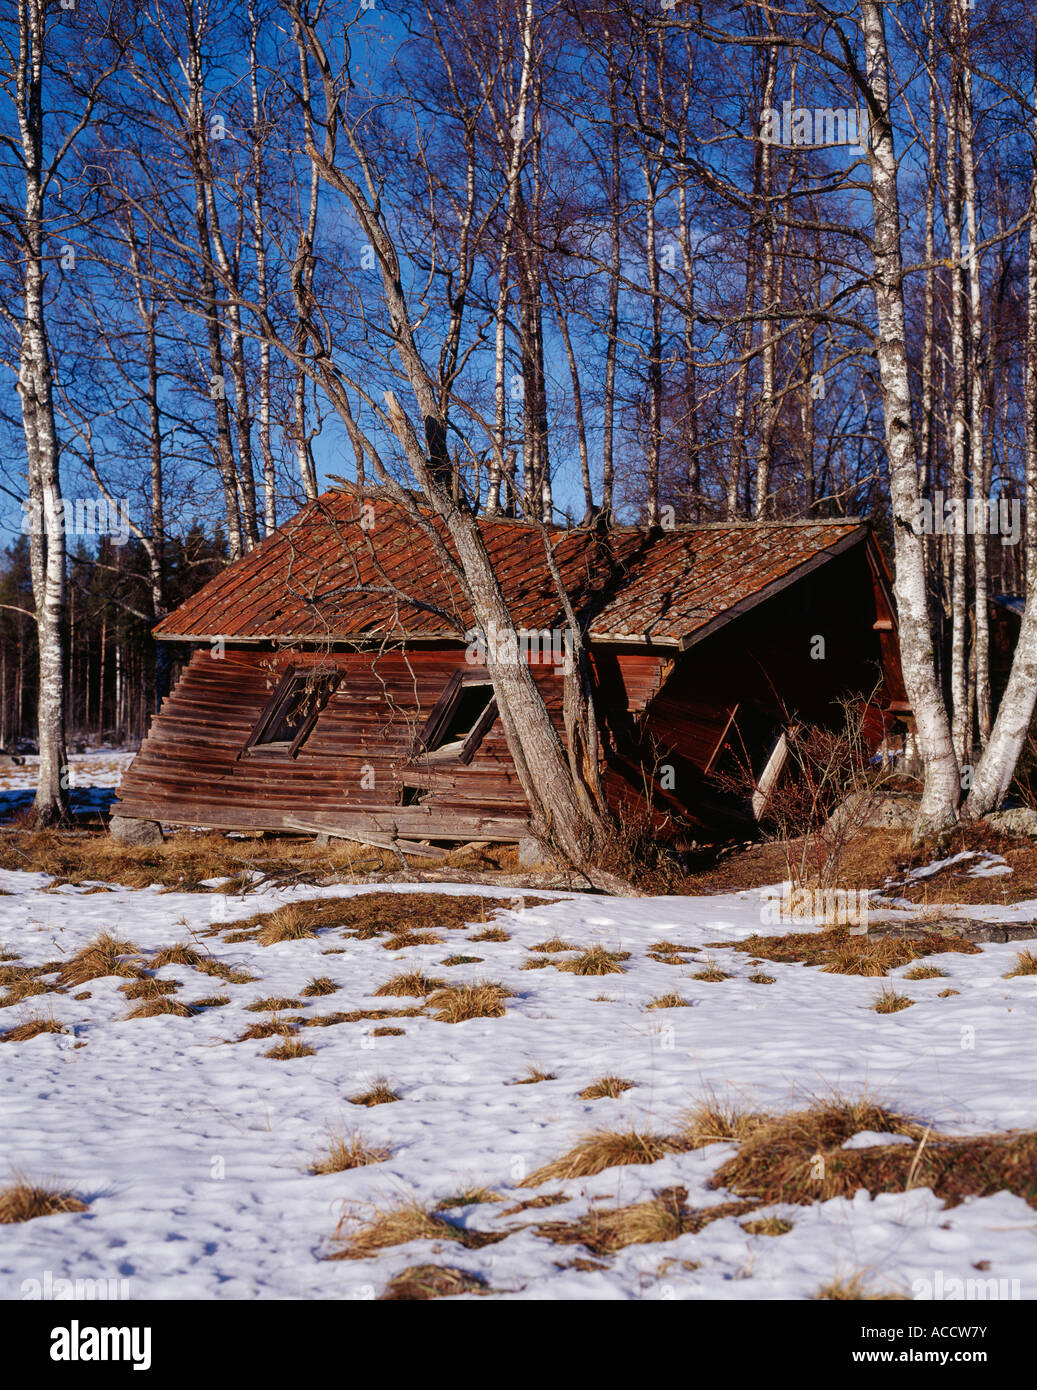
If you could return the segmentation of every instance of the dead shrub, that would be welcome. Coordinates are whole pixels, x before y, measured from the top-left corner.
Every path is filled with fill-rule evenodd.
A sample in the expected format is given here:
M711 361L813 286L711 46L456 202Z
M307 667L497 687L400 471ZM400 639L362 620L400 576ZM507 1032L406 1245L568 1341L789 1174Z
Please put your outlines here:
M463 1228L453 1223L442 1214L429 1210L413 1199L402 1201L374 1213L367 1221L356 1227L347 1235L344 1230L349 1217L343 1216L334 1235L339 1248L328 1258L335 1259L362 1259L375 1255L385 1249L419 1240L448 1240L469 1248L478 1248L504 1239L506 1233L485 1233Z
M379 1297L379 1301L422 1301L468 1294L480 1294L490 1292L486 1280L481 1276L453 1267L429 1264L409 1267L391 1278L384 1291Z
M147 1018L163 1015L170 1015L182 1018L189 1018L195 1016L198 1011L197 1006L164 996L149 999L139 1005L124 1016L127 1020Z
M112 976L138 976L142 974L139 949L132 941L118 939L106 932L101 934L67 961L59 971L59 983L65 986L80 986L94 979ZM128 961L126 957L137 957Z
M634 1164L650 1164L667 1154L687 1151L688 1145L678 1136L645 1133L633 1130L627 1131L601 1130L584 1137L567 1153L538 1168L516 1185L523 1187L533 1187L547 1181L562 1181L593 1176L611 1167Z
M606 1098L617 1098L625 1091L634 1088L635 1084L615 1075L609 1074L596 1080L579 1093L581 1098L591 1100Z
M348 1098L350 1104L369 1107L398 1101L400 1097L384 1078L379 1078L369 1089Z
M49 1186L15 1175L14 1182L0 1190L0 1224L15 1224L46 1216L84 1212L88 1210L88 1204L71 1191Z
M339 1131L330 1130L324 1150L314 1158L308 1169L311 1174L324 1175L341 1172L386 1161L391 1157L391 1150L369 1145L356 1130L347 1135Z
M428 1004L437 1020L448 1023L458 1023L478 1018L497 1018L506 1013L505 1001L515 995L500 983L483 981L463 985L451 986L437 991L429 997Z
M557 970L582 976L598 976L615 973L624 973L622 962L630 958L630 952L610 951L600 944L591 947L570 959L560 962L553 962Z
M397 974L374 991L375 996L426 996L447 987L447 981L425 975L419 971Z
M930 955L949 952L971 954L979 953L979 947L963 938L934 933L925 941L896 936L851 935L848 927L842 926L819 932L796 932L774 937L753 936L741 941L716 942L711 944L772 961L819 966L824 972L864 976L885 976L889 971Z

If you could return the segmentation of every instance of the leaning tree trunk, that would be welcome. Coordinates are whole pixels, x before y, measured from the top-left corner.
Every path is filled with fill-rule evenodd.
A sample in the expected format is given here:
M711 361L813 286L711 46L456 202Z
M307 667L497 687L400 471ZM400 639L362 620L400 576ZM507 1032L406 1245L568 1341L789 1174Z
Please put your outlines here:
M869 152L874 248L873 282L878 333L877 354L884 414L885 436L892 500L895 559L895 589L904 680L915 718L919 745L925 764L925 787L915 827L916 836L943 832L954 824L960 795L959 772L946 709L936 677L934 653L926 588L926 569L923 537L918 534L918 465L912 417L903 282L897 164L890 113L888 53L884 28L884 6L876 0L862 0L861 9L866 58L871 126Z

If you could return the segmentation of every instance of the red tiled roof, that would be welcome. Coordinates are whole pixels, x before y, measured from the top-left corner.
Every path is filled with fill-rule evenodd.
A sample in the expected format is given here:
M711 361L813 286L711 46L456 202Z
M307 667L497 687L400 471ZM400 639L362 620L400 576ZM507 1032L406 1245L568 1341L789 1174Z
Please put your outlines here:
M381 638L457 639L472 626L471 615L455 580L444 574L431 541L401 506L387 497L334 490L319 497L159 623L155 635L165 640L318 640L369 641ZM865 536L867 528L857 521L686 526L662 532L620 527L601 535L583 530L550 529L558 564L577 613L590 611L590 638L680 646L764 597L804 567L811 568ZM484 518L478 524L517 628L544 629L563 624L538 531L521 522ZM443 523L431 522L445 538Z

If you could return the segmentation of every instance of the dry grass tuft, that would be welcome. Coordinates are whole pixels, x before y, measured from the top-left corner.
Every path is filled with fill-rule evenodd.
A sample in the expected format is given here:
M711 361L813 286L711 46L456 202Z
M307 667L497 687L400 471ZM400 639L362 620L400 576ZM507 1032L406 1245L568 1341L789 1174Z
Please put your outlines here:
M549 956L533 956L526 960L520 968L523 970L536 970L545 968L553 963Z
M178 942L169 947L163 948L152 957L150 964L155 969L172 964L193 967L199 967L206 957L195 948L183 942Z
M163 981L147 977L128 981L119 987L120 991L124 993L128 999L151 999L174 994L180 989L182 981Z
M300 1007L299 1002L291 998L273 996L256 1001L246 1006L246 1011L253 1012L277 1012L281 1010Z
M583 951L571 959L554 963L557 970L582 976L598 976L615 973L624 973L622 962L630 958L630 952L611 952L600 944Z
M959 995L960 991L953 989L946 989L939 992L937 997L944 998Z
M742 1223L743 1227L748 1233L770 1237L776 1237L790 1232L794 1227L794 1223L784 1218L773 1216L756 1219Z
M320 997L329 995L338 991L340 987L328 977L324 976L312 977L308 983L300 992L302 997Z
M346 1236L343 1228L348 1218L343 1216L334 1236L340 1247L330 1259L356 1259L370 1257L385 1249L419 1240L449 1240L470 1248L477 1248L504 1239L506 1233L486 1233L460 1228L441 1214L427 1209L411 1198L376 1212L373 1216Z
M293 1037L284 1040L266 1052L264 1056L277 1060L290 1060L301 1057L315 1055L315 1049L308 1046L297 1038Z
M713 944L772 961L819 966L823 972L865 976L885 976L889 971L930 955L949 952L972 954L979 952L979 947L963 938L932 933L931 940L919 940L896 936L853 935L846 925L822 931L801 931L773 937L753 936L741 941L718 942Z
M578 951L583 949L556 936L548 940L538 943L527 948L532 952L549 954L570 951Z
M473 1205L479 1205L498 1202L503 1200L499 1193L484 1187L473 1186L460 1189L457 1193L438 1202L435 1209L438 1212L457 1209Z
M439 963L444 966L456 966L477 963L482 963L483 958L465 955L452 955Z
M314 938L317 934L313 922L313 913L307 903L293 903L285 905L269 914L261 927L255 931L255 939L264 947L290 941ZM241 939L242 933L240 930L234 934L235 939Z
M711 961L704 970L694 973L693 978L699 980L709 982L720 982L734 977L731 974L720 969L714 964Z
M885 1014L897 1012L912 1006L915 1001L887 986L876 997L871 1006L874 1011L881 1014Z
M698 1149L713 1143L742 1143L766 1121L767 1117L758 1112L743 1110L711 1099L697 1106L684 1117L681 1134L687 1149Z
M738 1154L721 1167L712 1180L712 1186L770 1203L806 1204L836 1197L852 1197L857 1191L898 1192L926 1186L952 1207L969 1196L983 1196L1004 1190L1012 1191L1037 1208L1037 1131L961 1137L935 1134L917 1122L866 1099L851 1101L836 1098L800 1111L766 1118L743 1142ZM916 1143L842 1149L847 1139L864 1130L909 1136Z
M426 996L447 987L447 981L438 978L427 976L418 971L397 974L374 991L375 996Z
M758 984L763 984L767 985L776 983L776 978L765 973L761 972L754 972L748 976L750 982Z
M458 1023L477 1018L497 1018L506 1013L505 1000L514 997L512 992L499 983L483 981L464 985L451 986L437 991L429 997L428 1004L437 1020L449 1023Z
M275 1015L271 1019L252 1025L239 1037L238 1041L261 1040L277 1036L287 1037L296 1034L298 1030L298 1022L295 1018L281 1019Z
M392 1277L378 1301L422 1301L468 1294L477 1294L490 1292L484 1277L453 1267L428 1264L409 1267Z
M1016 966L1006 974L1005 978L1033 975L1037 975L1037 955L1031 950L1027 949L1016 954Z
M124 960L128 956L140 957L140 950L133 942L118 939L106 932L101 934L67 961L61 968L59 975L59 983L64 986L78 986L94 979L112 976L139 977L142 973L139 960Z
M198 1011L197 1006L163 996L147 1000L124 1016L127 1020L153 1017L161 1015L170 1015L182 1018L194 1017Z
M378 1078L369 1090L348 1098L350 1104L369 1107L398 1101L400 1097L384 1078Z
M346 1171L360 1167L387 1161L391 1156L391 1150L369 1145L356 1130L347 1135L339 1131L329 1130L327 1143L324 1150L314 1158L307 1170L313 1175L324 1175Z
M663 1190L649 1201L615 1208L592 1207L584 1216L574 1221L544 1222L537 1226L537 1234L560 1244L580 1244L596 1255L609 1255L632 1245L670 1241L688 1233L698 1233L714 1221L743 1214L759 1205L754 1202L727 1202L704 1208L690 1209L686 1206L687 1188L677 1186Z
M886 1293L875 1291L868 1286L865 1274L859 1272L847 1278L838 1277L813 1295L814 1300L837 1301L907 1301L908 1295L898 1292L890 1292Z
M948 973L934 966L918 965L904 973L903 979L911 981L934 978L946 978Z
M647 1010L690 1007L690 1002L677 993L671 993L659 997L645 1005Z
M522 1085L535 1084L547 1081L552 1081L557 1079L557 1075L554 1073L547 1072L535 1066L530 1066L527 1070L526 1075L512 1083L514 1085Z
M591 1100L606 1098L617 1098L625 1091L634 1088L635 1084L620 1077L611 1074L607 1074L592 1083L579 1093L581 1098Z
M88 1205L72 1192L43 1185L16 1175L12 1184L0 1190L0 1224L14 1224L52 1215L86 1212Z
M51 1016L33 1015L17 1025L0 1034L0 1042L24 1042L44 1033L61 1033L65 1032L65 1026Z
M511 935L502 928L496 927L492 927L474 935L470 939L474 942L506 942L511 939Z
M533 1187L547 1181L562 1181L593 1176L611 1167L635 1164L651 1164L667 1154L685 1151L688 1147L681 1137L643 1133L635 1130L625 1131L602 1130L585 1136L567 1153L535 1170L517 1185L521 1187Z
M190 1001L192 1007L197 1009L221 1007L229 1005L231 1001L229 996L223 995L216 995Z
M404 930L395 934L387 940L382 943L384 949L392 951L398 951L420 946L442 944L445 939L436 932Z

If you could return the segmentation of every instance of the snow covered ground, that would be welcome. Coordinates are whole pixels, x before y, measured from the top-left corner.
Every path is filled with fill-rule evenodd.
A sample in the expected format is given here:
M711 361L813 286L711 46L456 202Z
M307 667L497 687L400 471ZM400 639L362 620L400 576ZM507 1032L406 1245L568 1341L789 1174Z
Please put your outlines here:
M0 1012L0 1028L51 1010L71 1031L0 1045L0 1186L12 1172L65 1184L88 1200L88 1211L0 1227L0 1298L20 1298L60 1280L113 1280L128 1298L374 1297L405 1267L438 1262L483 1275L498 1297L533 1299L760 1299L809 1297L834 1279L863 1274L870 1287L911 1294L963 1280L1004 1280L1002 1296L1037 1297L1037 1213L1008 1192L945 1210L928 1190L766 1209L794 1223L781 1237L750 1234L734 1215L668 1242L635 1246L589 1261L579 1246L552 1244L529 1223L574 1218L594 1205L626 1205L680 1183L696 1208L728 1200L707 1179L736 1150L727 1143L536 1190L565 1193L567 1204L507 1215L505 1209L536 1194L516 1183L596 1128L672 1131L689 1107L712 1098L745 1108L784 1110L830 1094L869 1095L945 1131L964 1133L1037 1127L1037 976L1006 979L1018 948L989 944L977 955L943 954L933 959L949 977L907 982L826 974L808 966L765 963L774 985L754 984L748 955L714 947L677 966L649 959L648 947L662 938L697 947L762 931L759 892L720 897L620 900L574 895L498 917L510 940L473 942L485 923L443 933L447 943L387 951L381 939L344 938L340 928L270 946L206 936L200 946L258 979L233 985L178 964L161 968L159 978L182 981L180 1001L227 994L232 1002L189 1017L124 1018L130 1008L116 978L25 1001ZM319 889L235 896L49 887L42 874L0 873L0 947L28 964L67 958L105 929L148 952ZM391 975L414 969L455 982L492 979L515 991L504 1016L450 1024L427 1017L393 1020L402 1033L376 1037L372 1020L300 1030L316 1054L282 1062L265 1056L271 1040L233 1041L262 1017L245 1006L271 995L300 1000L291 1016L422 1003L372 995ZM506 1200L453 1210L451 1217L481 1230L513 1232L481 1250L427 1241L389 1249L371 1259L327 1261L335 1226L409 1196L430 1207L469 1186L490 1188ZM556 935L585 948L597 943L631 953L622 974L582 977L551 968L523 970L533 945ZM392 1151L382 1163L318 1177L307 1171L331 1128ZM608 1072L635 1083L617 1099L583 1100L579 1092ZM909 994L915 1006L884 1016L869 1007L884 984ZM384 1078L400 1100L364 1109L347 1100ZM340 987L328 997L302 998L305 982L325 974ZM691 1007L646 1010L649 1001L676 990ZM710 983L693 978L709 958L732 978ZM444 968L444 957L462 951L480 962ZM533 1066L556 1079L515 1086ZM1033 917L1031 902L1009 915ZM493 891L443 886L442 893Z
M73 811L107 811L114 799L114 792L135 753L103 748L80 754L73 754L69 756L70 779L70 801ZM35 755L26 755L24 765L0 768L0 821L15 812L31 805L35 791L39 758Z

